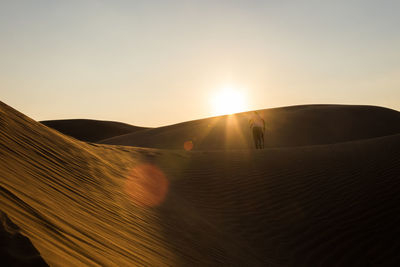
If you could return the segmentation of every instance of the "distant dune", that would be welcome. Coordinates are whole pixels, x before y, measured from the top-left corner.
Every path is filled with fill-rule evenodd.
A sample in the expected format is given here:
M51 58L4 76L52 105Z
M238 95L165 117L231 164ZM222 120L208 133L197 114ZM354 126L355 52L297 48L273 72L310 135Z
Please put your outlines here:
M265 118L267 126L265 141L266 147L283 147L304 146L336 143L378 137L400 133L400 112L380 107L370 106L330 105L305 105L261 110L257 111ZM195 150L232 149L246 149L254 147L248 121L251 112L236 114L192 121L158 128L148 129L106 139L98 142L106 144L123 145L169 149L182 149L185 141L193 141Z
M82 141L92 142L96 142L101 140L118 136L125 134L134 132L148 128L134 126L127 124L118 122L108 121L104 121L84 119L71 119L67 120L55 120L41 121L41 123L62 133L75 138Z
M174 150L114 146L81 142L48 128L0 102L0 208L31 242L46 262L53 266L257 266L398 266L400 262L399 226L400 222L400 140L398 112L376 107L332 106L308 106L267 110L265 115L270 125L270 146L277 146L260 151L249 149L212 151L208 150L186 152L179 145L210 123L209 138L197 135L198 147L218 148L217 144L223 143L236 144L223 135L228 116L139 131L142 143L156 141L155 146L178 148ZM17 249L10 251L3 248L2 255L19 255ZM239 124L245 126L245 114L235 116ZM145 140L145 131L151 136ZM314 146L323 143L337 143Z

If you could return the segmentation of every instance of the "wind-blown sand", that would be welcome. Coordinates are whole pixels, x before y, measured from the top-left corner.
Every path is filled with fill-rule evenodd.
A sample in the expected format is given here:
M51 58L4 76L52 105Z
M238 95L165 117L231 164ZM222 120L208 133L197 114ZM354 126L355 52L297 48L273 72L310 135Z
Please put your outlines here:
M400 131L396 132L398 112L377 108L369 108L392 116L375 115L390 125L377 121L386 129L382 135L368 133L360 137L361 129L354 129L354 134L343 143L267 149L260 151L246 149L227 151L199 151L167 150L104 145L82 142L50 129L0 102L0 208L20 229L20 233L27 236L46 262L55 266L101 265L140 266L231 265L235 266L350 266L399 265L400 183Z

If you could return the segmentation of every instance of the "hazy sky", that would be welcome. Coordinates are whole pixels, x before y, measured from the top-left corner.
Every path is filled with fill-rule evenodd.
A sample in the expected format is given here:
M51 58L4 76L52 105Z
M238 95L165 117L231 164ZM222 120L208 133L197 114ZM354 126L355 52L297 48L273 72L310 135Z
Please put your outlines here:
M371 0L257 1L165 1L118 1L114 0L90 1L40 1L0 0L0 100L37 120L69 118L88 118L119 121L142 126L160 126L214 115L211 98L221 89L229 86L244 93L248 110L308 103L335 103L380 105L400 110L400 1Z

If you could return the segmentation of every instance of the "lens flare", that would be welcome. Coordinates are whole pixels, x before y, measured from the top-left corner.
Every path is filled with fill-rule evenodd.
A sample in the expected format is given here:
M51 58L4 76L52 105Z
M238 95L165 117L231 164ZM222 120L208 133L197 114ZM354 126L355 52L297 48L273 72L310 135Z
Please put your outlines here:
M166 177L162 171L157 167L151 164L141 164L132 169L126 181L125 188L126 192L129 196L133 203L140 206L152 207L160 205L164 200L166 196L168 191L169 183Z
M184 142L184 149L187 151L191 151L193 149L194 145L192 141L188 141Z

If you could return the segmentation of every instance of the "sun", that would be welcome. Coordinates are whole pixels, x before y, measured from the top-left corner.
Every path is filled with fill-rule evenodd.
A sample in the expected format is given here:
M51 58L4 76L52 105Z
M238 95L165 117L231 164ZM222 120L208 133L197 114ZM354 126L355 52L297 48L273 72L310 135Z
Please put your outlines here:
M217 92L213 97L212 102L215 115L220 115L231 114L240 112L245 111L245 96L243 92L230 87L226 87Z

